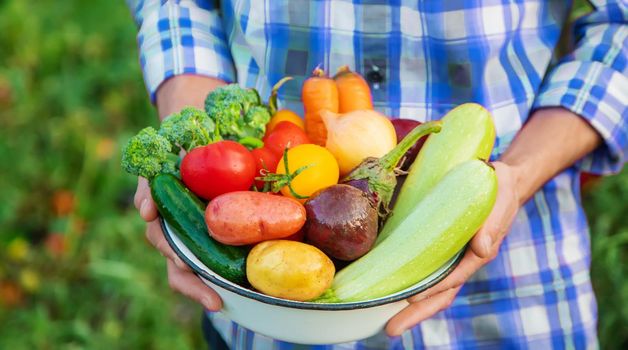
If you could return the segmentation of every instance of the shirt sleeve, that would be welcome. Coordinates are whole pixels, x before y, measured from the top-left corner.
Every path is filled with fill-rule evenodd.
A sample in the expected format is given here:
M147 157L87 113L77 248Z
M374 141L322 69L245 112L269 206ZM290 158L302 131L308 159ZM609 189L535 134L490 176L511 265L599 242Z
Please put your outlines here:
M161 83L174 76L184 74L194 74L207 76L220 79L229 82L235 82L235 71L223 28L219 10L212 1L206 0L187 1L183 0L176 1L150 0L127 0L127 4L133 13L137 25L139 29L138 38L140 61L144 75L144 80L152 102L155 103L155 94Z
M628 6L625 0L617 1L592 1L596 9L592 13L575 21L575 50L569 55L561 60L547 75L532 108L552 107L561 106L581 116L600 134L604 142L601 146L575 164L580 170L598 174L616 173L622 169L628 152L628 71L627 67L628 47Z

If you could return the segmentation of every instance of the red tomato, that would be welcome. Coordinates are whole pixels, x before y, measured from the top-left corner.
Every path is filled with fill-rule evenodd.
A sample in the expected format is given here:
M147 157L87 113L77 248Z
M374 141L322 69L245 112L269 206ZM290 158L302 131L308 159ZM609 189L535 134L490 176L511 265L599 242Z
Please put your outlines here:
M260 172L263 170L270 172L274 172L276 168L279 161L279 157L273 152L265 147L252 150L251 153L253 156L256 164L255 177L265 176L265 173ZM265 182L259 180L255 180L255 184L258 190L263 189Z
M180 169L182 181L190 190L200 197L208 200L228 192L248 190L252 186L255 175L255 160L249 151L242 145L233 141L221 141L210 145L194 148L184 157L181 163Z
M284 150L286 147L291 148L298 145L311 143L304 130L292 123L287 121L285 121L278 124L270 134L264 139L265 147L269 149L274 153L280 157L283 155Z

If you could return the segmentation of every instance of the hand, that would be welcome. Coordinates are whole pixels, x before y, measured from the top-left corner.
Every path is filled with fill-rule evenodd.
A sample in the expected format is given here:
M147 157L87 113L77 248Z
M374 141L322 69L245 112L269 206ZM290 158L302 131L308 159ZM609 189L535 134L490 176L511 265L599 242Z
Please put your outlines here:
M142 218L147 222L146 237L151 244L167 258L167 271L169 284L172 289L200 303L208 310L217 311L221 309L222 303L217 293L205 285L174 252L170 247L165 238L157 219L158 213L151 196L147 180L140 177L138 181L138 186L135 194L134 203ZM203 108L205 97L212 90L227 83L220 80L208 77L196 75L177 75L162 83L156 93L157 99L156 103L159 114L161 120L173 113L177 112L185 106L193 106L199 108Z
M510 227L520 206L520 200L516 186L516 178L513 168L503 162L493 162L498 182L498 188L496 201L492 210L484 224L470 241L470 245L460 263L445 279L429 289L408 299L409 305L392 318L386 326L386 332L391 336L397 336L422 321L449 307L462 286L476 271L496 257L502 241Z
M158 219L158 213L151 196L147 180L140 177L138 180L138 185L134 200L134 204L139 211L142 218L147 222L146 237L151 244L167 258L167 271L170 288L200 303L207 309L211 311L217 311L221 309L222 303L220 298L217 293L205 285L176 254L171 248L165 238L160 226Z
M191 106L204 109L204 102L208 93L218 87L226 84L225 82L217 79L198 75L189 75L185 74L175 76L167 80L161 84L156 93L156 103L159 115L161 121L170 114L178 112L184 107Z

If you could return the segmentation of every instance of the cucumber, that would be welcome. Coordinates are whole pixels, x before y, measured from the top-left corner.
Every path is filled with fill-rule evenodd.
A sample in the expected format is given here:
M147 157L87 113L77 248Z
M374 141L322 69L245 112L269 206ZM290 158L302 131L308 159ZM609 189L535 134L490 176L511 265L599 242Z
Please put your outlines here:
M189 250L202 262L213 271L228 280L241 285L247 285L245 262L248 252L246 248L223 245L210 237L207 226L204 219L205 205L202 201L183 185L181 181L171 174L159 174L150 182L151 194L161 216L169 225Z
M376 246L389 236L393 229L397 227L430 190L440 181L447 172L460 163L473 159L481 159L488 160L495 141L495 128L490 113L479 104L467 103L454 108L442 118L442 128L440 133L431 135L421 149L415 161L410 168L393 209L392 214L387 220L376 241Z
M388 238L365 255L337 273L330 289L323 295L326 302L346 302L370 300L397 292L413 285L433 273L465 246L486 219L494 205L497 189L497 180L493 168L482 160L472 160L460 164L450 171L397 226Z

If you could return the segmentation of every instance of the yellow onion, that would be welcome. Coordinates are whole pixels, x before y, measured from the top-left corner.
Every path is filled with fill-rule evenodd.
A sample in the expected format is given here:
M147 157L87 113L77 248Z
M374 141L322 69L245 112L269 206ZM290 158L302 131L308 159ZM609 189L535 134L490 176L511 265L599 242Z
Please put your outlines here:
M341 175L346 175L368 157L382 157L396 146L397 142L394 126L388 118L380 113L373 110L358 110L343 114L338 114L327 111L320 112L327 129L327 136L326 147L335 157L338 162Z

